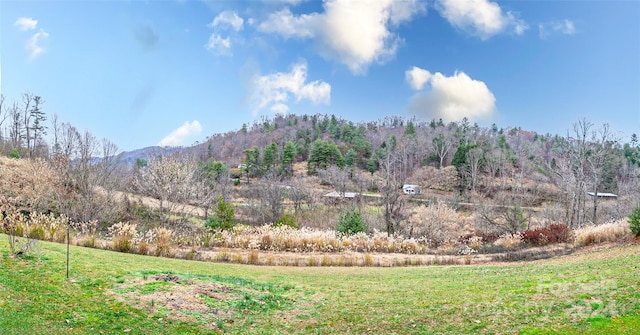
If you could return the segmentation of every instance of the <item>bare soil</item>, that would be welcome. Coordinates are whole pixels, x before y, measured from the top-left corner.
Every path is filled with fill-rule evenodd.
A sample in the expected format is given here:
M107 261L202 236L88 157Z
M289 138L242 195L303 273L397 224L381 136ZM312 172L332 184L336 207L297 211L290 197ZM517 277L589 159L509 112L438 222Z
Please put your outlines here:
M216 328L214 320L230 316L232 310L211 306L206 299L211 299L222 302L234 298L237 292L220 283L203 282L197 279L186 279L173 274L161 274L144 278L132 278L118 285L111 293L114 297L123 302L148 312L150 317L162 315L167 319L178 320L195 323L204 323L207 328L211 329ZM151 292L142 292L142 288L152 282L168 282L166 286ZM127 293L116 293L124 289ZM158 321L163 321L161 317Z

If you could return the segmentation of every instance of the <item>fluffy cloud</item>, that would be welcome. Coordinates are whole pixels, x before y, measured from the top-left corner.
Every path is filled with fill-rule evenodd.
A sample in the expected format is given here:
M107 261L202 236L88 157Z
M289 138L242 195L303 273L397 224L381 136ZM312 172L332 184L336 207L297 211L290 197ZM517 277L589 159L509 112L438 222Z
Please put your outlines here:
M273 33L289 38L314 39L317 43L317 48L323 57L334 60L344 64L354 73L364 73L370 64L374 62L382 63L394 55L400 38L395 34L391 30L400 24L411 20L412 17L425 11L425 6L417 0L396 1L392 0L360 1L344 0L327 0L324 4L324 12L298 15L294 15L288 8L283 9L269 15L267 19L258 25L258 30L267 33Z
M232 36L223 37L221 32L231 30L232 34L241 31L244 26L244 20L234 11L223 11L215 17L213 21L207 26L215 30L210 36L205 46L206 49L218 55L232 56Z
M576 34L575 24L571 21L566 19L564 20L547 22L539 24L539 34L540 38L545 38L552 34L557 33L568 35Z
M508 11L505 14L497 3L486 0L437 0L436 5L436 9L451 25L472 35L477 36L483 40L489 39L493 36L506 31L511 31L519 35L523 34L529 27L523 20L517 18L515 13Z
M318 81L306 82L307 78L307 65L304 63L293 64L291 71L287 73L281 72L264 76L258 75L253 78L252 83L253 92L251 97L254 107L254 114L256 114L261 110L267 108L272 112L277 113L286 113L289 109L287 103L291 97L297 102L306 100L314 104L330 104L330 99L331 87L327 82Z
M213 21L209 26L212 28L230 28L237 32L243 29L244 20L238 16L237 12L233 11L223 11L215 17Z
M407 81L414 89L421 89L425 84L429 84L429 89L415 94L411 99L409 105L409 111L426 119L441 118L447 122L460 120L467 116L470 120L488 118L495 111L495 98L484 82L473 79L463 72L457 72L452 76L448 77L438 72L433 74L426 70L415 67L405 73ZM423 85L414 85L421 82Z
M428 71L415 66L410 70L405 71L405 77L409 85L415 90L421 90L430 78L432 74Z
M196 119L192 122L186 122L178 128L173 131L167 136L161 140L158 144L160 146L180 146L184 144L184 141L192 137L200 134L202 130L201 124Z
M14 24L20 31L26 31L35 29L38 23L38 21L32 18L22 17L18 19L17 19Z
M25 47L29 54L29 59L32 60L36 58L45 52L45 49L39 44L43 39L47 39L50 35L48 33L41 29L39 32L35 33L32 37L27 40Z

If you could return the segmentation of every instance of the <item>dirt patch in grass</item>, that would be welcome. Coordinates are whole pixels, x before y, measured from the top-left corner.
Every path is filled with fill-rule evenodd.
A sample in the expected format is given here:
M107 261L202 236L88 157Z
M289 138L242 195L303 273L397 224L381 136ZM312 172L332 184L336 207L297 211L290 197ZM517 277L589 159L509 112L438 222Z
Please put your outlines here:
M155 318L161 321L165 319L178 320L202 325L209 329L224 330L226 324L231 324L249 314L255 314L268 313L274 310L290 310L296 300L288 297L287 292L290 288L277 286L272 284L260 284L238 278L197 278L169 273L161 273L152 275L132 276L126 279L119 279L112 292L117 299L136 308L146 311L150 318Z
M215 320L229 318L233 312L232 308L212 307L211 299L219 302L221 306L225 306L224 302L234 299L235 291L222 284L206 282L196 279L186 279L174 274L159 274L145 278L133 278L117 285L112 293L119 300L140 309L147 311L150 317L161 319L171 319L204 324L209 328L216 328Z

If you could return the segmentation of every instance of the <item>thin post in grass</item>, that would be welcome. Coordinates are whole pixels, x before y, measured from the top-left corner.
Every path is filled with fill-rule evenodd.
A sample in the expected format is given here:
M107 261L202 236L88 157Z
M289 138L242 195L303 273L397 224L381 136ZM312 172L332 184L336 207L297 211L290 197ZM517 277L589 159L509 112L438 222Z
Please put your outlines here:
M67 281L69 278L69 262L70 246L69 248L70 242L70 224L68 221L67 226L67 240L66 259L66 275Z

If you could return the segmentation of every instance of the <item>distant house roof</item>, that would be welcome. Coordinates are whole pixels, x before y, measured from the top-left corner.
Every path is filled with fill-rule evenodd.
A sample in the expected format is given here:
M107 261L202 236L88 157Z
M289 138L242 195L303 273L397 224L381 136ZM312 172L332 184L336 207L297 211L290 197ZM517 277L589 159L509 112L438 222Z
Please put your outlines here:
M341 194L336 191L333 191L324 195L325 197L342 198L354 198L358 196L358 193L352 192L345 192Z
M598 192L597 195L597 197L604 198L615 198L619 197L615 194L609 193L604 193ZM587 194L591 197L595 196L594 195L594 192L587 192Z

